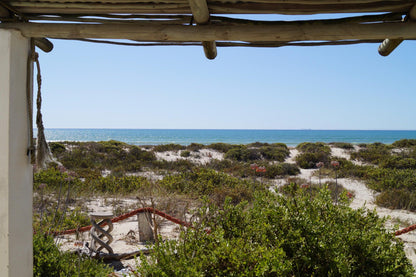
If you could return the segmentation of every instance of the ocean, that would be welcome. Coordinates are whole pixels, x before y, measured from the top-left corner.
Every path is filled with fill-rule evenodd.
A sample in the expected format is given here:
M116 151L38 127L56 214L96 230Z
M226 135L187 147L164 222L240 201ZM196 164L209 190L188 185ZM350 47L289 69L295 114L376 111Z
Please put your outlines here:
M215 130L211 129L207 130L189 129L45 129L45 136L48 141L98 141L115 140L137 145L155 145L172 143L186 145L193 143L208 144L220 142L232 144L246 144L254 142L263 142L272 143L279 142L287 144L289 146L295 146L303 142L348 142L354 144L380 142L389 144L401 139L416 139L416 131L362 130Z

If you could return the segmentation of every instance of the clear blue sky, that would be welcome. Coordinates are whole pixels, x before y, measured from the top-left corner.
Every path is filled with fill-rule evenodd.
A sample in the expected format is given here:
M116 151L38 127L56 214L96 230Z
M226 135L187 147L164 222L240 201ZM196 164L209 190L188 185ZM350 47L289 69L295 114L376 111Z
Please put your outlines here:
M51 53L41 53L40 58L43 81L43 109L45 128L142 128L205 129L397 129L416 130L416 90L415 85L416 41L405 41L388 57L382 57L377 53L378 44L366 44L353 46L258 48L219 48L216 60L206 60L202 47L136 47L103 45L73 41L53 40L55 48Z

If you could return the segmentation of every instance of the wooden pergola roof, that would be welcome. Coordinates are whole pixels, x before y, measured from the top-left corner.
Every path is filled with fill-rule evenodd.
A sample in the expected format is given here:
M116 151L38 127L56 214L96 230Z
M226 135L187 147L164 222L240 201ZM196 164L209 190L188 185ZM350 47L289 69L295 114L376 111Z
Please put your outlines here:
M101 42L105 39L123 39L132 40L131 44L142 45L202 45L208 58L216 58L216 47L239 46L270 47L291 46L336 45L346 44L383 42L379 49L380 54L387 55L405 39L416 39L416 0L237 0L100 0L0 0L0 28L8 28L19 29L25 36L36 38L37 45L46 50L51 50L51 46L45 38L77 39ZM336 14L335 19L313 20L274 21L250 20L256 14L308 15L313 14Z

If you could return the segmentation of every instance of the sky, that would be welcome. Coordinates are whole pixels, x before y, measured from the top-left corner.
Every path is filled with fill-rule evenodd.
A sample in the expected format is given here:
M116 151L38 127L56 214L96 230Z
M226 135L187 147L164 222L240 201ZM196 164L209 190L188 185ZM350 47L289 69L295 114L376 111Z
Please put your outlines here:
M378 44L365 44L350 46L292 47L270 48L218 48L218 57L213 60L205 59L202 47L193 46L137 47L107 45L65 40L51 40L55 47L49 54L39 50L42 78L43 116L45 128L115 128L160 129L273 129L416 130L416 90L415 85L416 41L404 41L389 57L382 57L377 53Z

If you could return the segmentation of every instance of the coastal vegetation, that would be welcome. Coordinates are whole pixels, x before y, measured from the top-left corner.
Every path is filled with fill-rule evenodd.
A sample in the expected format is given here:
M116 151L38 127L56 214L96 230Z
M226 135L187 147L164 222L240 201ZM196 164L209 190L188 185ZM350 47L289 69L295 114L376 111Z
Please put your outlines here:
M213 205L207 205L198 210L199 221L194 224L195 228L182 232L180 240L168 241L156 245L149 259L142 256L140 265L137 270L140 276L413 276L413 269L403 252L403 243L394 237L384 226L384 221L373 212L362 209L354 210L349 207L347 198L343 197L338 205L333 205L328 190L323 189L313 197L304 190L295 190L293 186L288 186L285 196L269 193L259 193L251 203L243 202L236 205L227 199L223 207L219 208ZM210 230L208 235L206 229Z
M60 252L49 236L44 234L89 225L88 211L84 205L85 200L97 197L112 198L131 197L169 212L184 220L185 213L192 214L193 229L184 230L179 240L162 242L155 245L153 254L149 258L141 257L141 265L136 272L142 276L171 276L264 275L298 276L311 275L334 275L409 276L413 269L404 255L402 243L394 238L374 212L362 209L352 210L348 205L354 195L335 182L336 178L351 178L361 180L370 188L378 192L376 203L381 206L416 211L416 140L401 140L389 145L378 143L355 145L344 143L301 143L293 151L284 144L278 143L269 144L257 142L245 145L218 143L209 145L193 144L186 146L175 144L141 147L116 141L94 142L53 142L49 144L56 160L48 169L35 171L34 180L34 244L36 256L34 276L47 276L43 273L61 269L72 277L74 268L90 267L92 272L82 276L99 276L108 269L101 263ZM320 186L298 177L302 169L314 169L319 178L334 178ZM351 158L336 157L330 147L336 147L345 151ZM114 215L120 215L128 210L112 203ZM283 180L275 193L275 180ZM300 152L296 157L290 157L290 151ZM53 259L48 256L61 257Z

